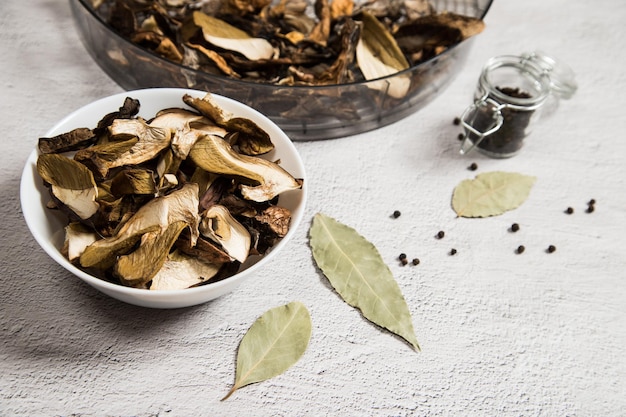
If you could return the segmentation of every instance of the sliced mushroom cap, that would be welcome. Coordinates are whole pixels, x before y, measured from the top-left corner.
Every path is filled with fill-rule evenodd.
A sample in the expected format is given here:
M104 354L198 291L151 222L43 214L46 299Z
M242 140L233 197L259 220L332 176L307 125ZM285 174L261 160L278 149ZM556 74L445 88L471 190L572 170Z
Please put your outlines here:
M118 277L123 284L127 286L138 287L144 287L158 272L166 261L170 249L184 228L188 227L187 221L176 221L171 224L164 230L158 230L144 234L141 239L139 248L127 255L120 256L117 261L114 268L114 275Z
M238 52L250 60L269 59L273 57L277 54L277 50L265 39L252 37L245 32L221 20L198 11L195 11L192 16L193 24L200 29L205 40L210 43L218 47Z
M112 178L110 191L117 196L127 194L152 195L156 193L157 189L153 173L151 170L141 169L127 169L120 172Z
M247 229L236 220L224 206L218 205L213 205L201 215L199 230L201 234L211 239L220 244L225 251L234 259L242 263L248 258L251 245L251 236Z
M154 198L139 209L120 229L114 236L96 241L86 249L80 258L80 262L83 267L102 266L110 267L114 265L117 256L125 254L138 242L143 234L167 229L173 222L184 221L188 225L191 232L191 240L194 245L198 235L199 216L197 210L199 201L197 184L190 183L168 195L161 197Z
M84 220L88 219L97 212L99 205L96 201L98 194L98 189L92 173L87 167L78 162L61 155L55 154L43 154L38 157L37 164L37 170L39 174L45 182L51 185L51 191L53 195L80 218Z
M220 264L211 264L175 251L167 259L158 273L153 278L150 286L150 290L174 290L190 288L208 281L218 273L222 265Z
M156 127L170 130L172 135L171 144L171 149L176 157L182 160L186 159L189 151L198 138L204 134L214 134L223 137L228 133L224 128L217 126L208 118L198 113L189 110L178 108L171 108L160 111L154 119L148 124L152 127Z
M89 161L97 170L100 175L105 177L111 168L139 164L152 159L171 144L171 130L162 128L149 126L143 119L115 119L109 128L110 135L116 141L81 150L76 153L75 159L79 161Z
M367 80L373 80L395 74L409 68L409 64L393 37L385 27L376 17L366 12L362 13L363 24L361 32L361 37L356 48L357 61L362 73ZM377 82L369 82L368 86L385 92L395 98L403 98L409 91L411 80L409 74L405 74Z
M275 148L268 133L252 120L240 117L236 117L231 113L224 110L214 101L210 93L201 98L196 98L187 94L183 96L183 101L217 124L219 126L229 131L238 133L237 138L237 145L242 153L248 155L259 155L264 154ZM224 135L217 135L223 137Z
M244 198L259 202L268 201L286 191L302 188L302 181L295 178L285 170L277 164L261 158L238 154L224 139L209 134L200 139L191 150L189 155L193 162L206 171L236 178L243 178L257 184L253 186L245 185L240 186Z
M153 127L166 128L175 131L183 128L193 121L198 121L203 120L204 116L195 112L186 109L178 108L167 108L169 109L164 109L158 112L156 116L150 121L149 125Z

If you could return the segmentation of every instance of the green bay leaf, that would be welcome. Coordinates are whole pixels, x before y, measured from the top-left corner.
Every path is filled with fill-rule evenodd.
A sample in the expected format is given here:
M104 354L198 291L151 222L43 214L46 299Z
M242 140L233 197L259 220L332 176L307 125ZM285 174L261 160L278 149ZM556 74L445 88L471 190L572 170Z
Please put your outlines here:
M281 374L298 361L305 351L309 342L312 327L310 315L305 305L300 302L295 301L285 305L270 309L255 321L241 341L238 351L235 382L232 388L222 400L228 399L237 389L250 384L263 381Z
M364 238L354 229L318 212L314 217L309 233L313 256L318 266L341 297L350 305L359 309L365 318L403 338L415 349L420 350L415 334L410 313L403 295L389 268L384 262L375 246Z
M499 215L518 207L526 200L535 181L536 177L516 173L496 171L477 175L475 179L461 181L454 190L452 200L452 207L459 217L486 217Z

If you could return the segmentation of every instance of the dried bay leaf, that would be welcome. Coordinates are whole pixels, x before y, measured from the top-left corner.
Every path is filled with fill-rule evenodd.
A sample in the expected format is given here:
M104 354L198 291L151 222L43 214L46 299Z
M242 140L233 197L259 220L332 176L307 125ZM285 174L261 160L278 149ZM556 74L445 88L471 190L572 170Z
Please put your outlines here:
M355 230L319 212L314 218L309 233L313 256L318 266L342 298L350 305L359 309L365 318L403 338L416 349L420 350L415 334L409 309L399 287L387 265L383 261L375 246L363 237Z
M222 400L226 399L231 396L233 392L244 386L269 379L282 373L298 361L305 351L309 342L312 327L310 315L305 305L296 301L269 310L256 320L242 339L238 350L235 382L232 388Z
M499 215L518 207L526 200L535 181L536 177L515 173L496 171L477 175L474 180L464 180L454 189L452 200L452 207L459 217L486 217Z

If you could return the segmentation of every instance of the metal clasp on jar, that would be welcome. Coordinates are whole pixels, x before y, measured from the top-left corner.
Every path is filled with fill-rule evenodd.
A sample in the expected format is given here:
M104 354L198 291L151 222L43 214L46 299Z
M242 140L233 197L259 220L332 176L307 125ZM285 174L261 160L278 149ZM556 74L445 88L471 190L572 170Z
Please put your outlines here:
M462 141L460 152L462 154L467 154L483 140L487 136L497 131L502 126L504 119L501 110L504 106L489 98L486 94L485 96L468 107L463 113L461 117L461 122L465 130L465 134Z
M527 133L529 123L533 112L541 107L543 100L529 105L519 105L511 103L499 103L486 93L466 109L460 118L465 131L461 146L460 153L464 155L468 153L476 147L482 152L492 157L501 158L509 157L518 152ZM480 145L482 141L492 135L494 142L484 147Z

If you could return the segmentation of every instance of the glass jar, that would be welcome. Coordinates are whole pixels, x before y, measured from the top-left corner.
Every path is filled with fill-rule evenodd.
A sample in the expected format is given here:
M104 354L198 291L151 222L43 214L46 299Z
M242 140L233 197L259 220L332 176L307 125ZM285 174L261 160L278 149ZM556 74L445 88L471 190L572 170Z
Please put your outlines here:
M474 102L466 109L461 117L464 133L460 153L466 154L475 148L483 154L496 158L506 158L516 155L521 149L525 139L530 133L533 126L540 117L542 110L554 111L558 105L558 98L571 98L577 89L573 72L567 66L540 52L536 52L517 56L498 56L490 59L483 67L474 96Z

